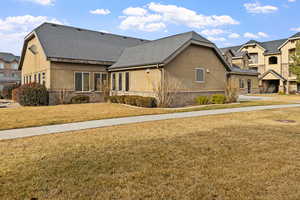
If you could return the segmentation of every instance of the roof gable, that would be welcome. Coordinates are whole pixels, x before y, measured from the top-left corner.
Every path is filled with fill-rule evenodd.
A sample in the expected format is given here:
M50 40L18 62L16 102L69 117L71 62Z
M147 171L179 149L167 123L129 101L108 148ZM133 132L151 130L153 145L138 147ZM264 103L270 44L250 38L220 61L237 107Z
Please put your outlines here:
M102 61L107 61L114 62L118 59L122 52L125 48L135 46L147 42L147 40L105 33L66 26L48 23L45 23L40 26L34 30L44 50L47 57L51 58L74 59L79 60Z
M10 63L16 61L14 62L19 62L20 57L18 56L16 56L11 53L4 52L0 52L0 60L2 60L2 61Z
M165 64L182 50L192 43L200 45L207 46L214 49L224 62L226 62L220 52L214 44L200 35L195 32L189 32L171 36L153 41L144 44L129 48L126 48L117 62L108 69L116 69L130 67L139 66L143 66L161 64Z

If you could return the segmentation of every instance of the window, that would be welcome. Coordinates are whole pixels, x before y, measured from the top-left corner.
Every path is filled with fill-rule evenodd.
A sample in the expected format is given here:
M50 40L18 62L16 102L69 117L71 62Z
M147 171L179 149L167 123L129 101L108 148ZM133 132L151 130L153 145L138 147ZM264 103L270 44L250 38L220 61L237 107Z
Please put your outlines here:
M102 91L104 90L107 83L107 74L99 73L95 73L94 76L94 90L97 91Z
M26 84L26 77L24 75L23 80L23 84Z
M45 85L46 81L46 75L44 71L42 74L42 84Z
M87 72L75 72L75 91L89 91L90 89L90 74Z
M29 77L29 83L31 83L31 74Z
M116 90L116 75L114 72L112 75L112 90Z
M295 56L296 52L296 49L290 49L289 52L289 59L292 63L293 61L292 56Z
M13 63L12 65L12 69L16 69L17 71L18 67L18 64L17 63Z
M4 63L0 63L0 69L4 69Z
M244 88L245 87L244 82L244 80L240 79L239 80L239 86L240 88Z
M37 81L37 76L38 75L34 74L34 80L35 84Z
M250 53L249 56L250 54L250 58L251 64L257 64L258 62L258 54L256 53Z
M204 73L205 73L203 68L196 68L196 82L204 82Z
M275 56L273 56L269 58L269 64L278 64L278 58Z
M119 91L122 91L122 80L123 74L121 73L119 73L118 82L118 87Z
M130 85L129 73L130 72L126 72L125 75L125 91L129 91L130 88L129 83Z
M0 73L0 77L4 77L4 73Z

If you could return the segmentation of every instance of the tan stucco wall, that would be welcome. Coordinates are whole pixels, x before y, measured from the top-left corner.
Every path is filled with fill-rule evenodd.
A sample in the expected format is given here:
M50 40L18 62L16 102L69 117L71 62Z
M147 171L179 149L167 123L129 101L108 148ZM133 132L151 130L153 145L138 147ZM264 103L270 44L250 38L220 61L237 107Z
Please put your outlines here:
M240 94L244 94L248 93L247 82L249 80L251 80L251 93L259 93L259 81L258 77L254 76L244 75L231 74L228 79L228 84L232 87L230 88L238 89ZM244 88L240 88L240 80L243 80L244 82Z
M48 61L41 45L37 38L38 37L35 37L29 41L28 44L25 54L22 69L22 83L24 83L24 76L32 76L32 80L33 82L33 77L35 73L45 73L45 80L46 82L45 86L50 89L50 62ZM28 48L32 46L33 45L35 45L37 50L37 54L33 54Z
M288 72L289 66L288 64L290 63L289 56L290 58L289 51L291 49L295 49L297 41L300 41L299 39L297 40L289 41L280 49L281 51L281 59L282 65L284 76L285 78L293 80L297 77L292 75L290 77L289 75L289 70Z
M276 71L277 73L282 74L281 62L281 58L280 54L275 54L273 55L266 55L265 58L265 71L272 70ZM269 61L270 57L277 57L277 62L278 60L277 64L269 64Z
M263 65L265 64L264 53L265 50L261 47L258 45L254 45L256 46L247 46L241 49L242 51L246 51L250 54L251 53L258 53L258 63L256 64L250 64L250 66L259 65Z
M182 88L183 91L194 92L220 91L224 91L225 87L226 79L226 70L224 65L213 50L210 48L193 45L191 45L182 52L174 59L168 64L164 67L165 71L165 78L171 77L172 80L175 79L179 82L181 82ZM204 68L205 74L205 81L202 83L196 82L195 77L196 77L195 70L197 68Z
M51 62L51 90L62 90L62 89L74 91L75 89L75 83L74 85L75 79L75 72L90 72L90 89L93 90L94 86L94 72L100 72L107 73L106 68L105 66L97 65L78 64L66 63Z
M116 76L116 91L119 91L119 73L122 73L122 91L125 92L125 81L126 81L125 77L125 73L129 71L129 91L132 92L147 92L145 93L153 92L153 89L160 83L161 77L161 69L153 68L146 69L148 68L144 69L139 69L126 71L112 72L111 75L111 82L112 80L112 76L115 72Z

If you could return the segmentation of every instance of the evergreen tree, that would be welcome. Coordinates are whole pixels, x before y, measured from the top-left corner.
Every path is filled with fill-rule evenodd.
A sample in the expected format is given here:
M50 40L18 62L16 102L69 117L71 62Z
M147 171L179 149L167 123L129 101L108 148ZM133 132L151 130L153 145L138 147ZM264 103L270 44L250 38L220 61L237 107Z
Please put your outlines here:
M290 56L291 60L292 60L292 62L289 67L291 72L295 75L297 76L297 82L300 83L300 42L299 40L296 44L295 54Z

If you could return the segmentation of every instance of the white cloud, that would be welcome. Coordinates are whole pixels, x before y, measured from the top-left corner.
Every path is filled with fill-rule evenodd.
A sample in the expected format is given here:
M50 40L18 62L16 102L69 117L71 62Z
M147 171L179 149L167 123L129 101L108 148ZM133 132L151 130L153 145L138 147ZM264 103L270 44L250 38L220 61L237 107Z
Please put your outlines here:
M207 38L208 40L213 41L222 41L222 42L227 40L223 37L211 37L211 36Z
M258 2L254 3L245 3L244 6L246 8L247 12L252 13L258 14L263 13L263 14L276 12L279 9L275 6L269 5L262 6L264 5L262 5Z
M268 34L267 34L263 32L259 32L256 34L248 32L247 31L244 35L245 38L257 39L260 38L265 38L269 37Z
M240 37L240 35L236 33L232 33L228 35L228 38L235 39Z
M143 8L137 7L131 7L127 8L123 10L123 14L127 15L142 16L147 14L147 10Z
M120 26L120 28L124 30L133 29L144 31L156 31L166 28L166 24L173 24L182 25L186 26L190 28L198 28L215 27L225 25L232 25L240 23L227 15L216 16L218 15L207 16L199 14L192 10L183 7L179 7L175 5L165 5L157 3L152 2L145 6L145 8L135 7L137 8L130 7L122 11L125 16L120 17L122 20ZM151 29L147 30L147 27L151 27ZM153 30L152 27L157 27Z
M296 0L288 0L288 2L296 2Z
M92 14L101 15L107 15L111 13L110 10L106 9L97 9L95 10L90 10L91 15Z
M300 27L296 27L298 28L292 28L289 30L293 31L300 32Z
M213 35L218 35L223 34L226 32L224 30L220 29L206 29L202 31L201 30L201 34L210 36Z
M24 37L35 28L44 22L50 22L58 24L63 24L62 22L54 18L50 18L45 16L37 16L25 15L23 16L13 16L4 18L0 18L0 51L12 52L18 55L20 55L21 48L23 43Z
M55 0L22 0L25 1L35 3L46 6L53 5L54 5Z

